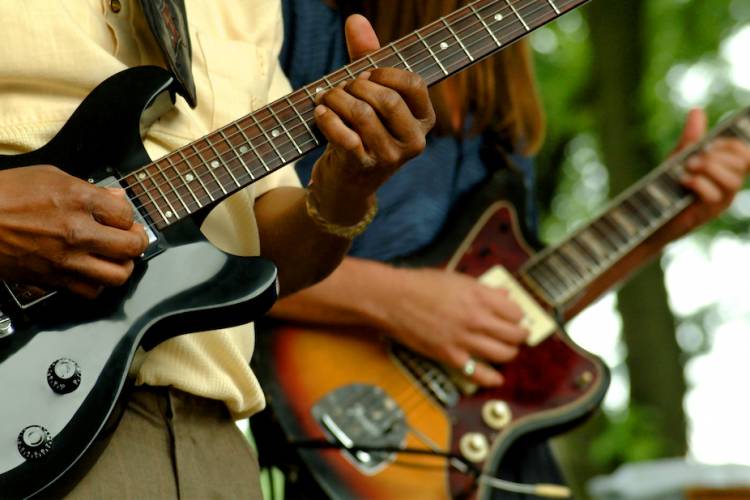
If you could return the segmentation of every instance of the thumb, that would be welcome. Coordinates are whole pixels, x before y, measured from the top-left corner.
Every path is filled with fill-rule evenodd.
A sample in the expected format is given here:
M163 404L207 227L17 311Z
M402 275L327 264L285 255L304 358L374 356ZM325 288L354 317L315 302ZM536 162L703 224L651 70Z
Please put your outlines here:
M698 142L703 136L707 129L707 119L705 111L696 108L689 111L683 131L675 151L675 153L694 143Z
M346 19L345 32L349 56L352 61L359 59L380 48L380 44L376 35L369 21L362 15L355 14Z

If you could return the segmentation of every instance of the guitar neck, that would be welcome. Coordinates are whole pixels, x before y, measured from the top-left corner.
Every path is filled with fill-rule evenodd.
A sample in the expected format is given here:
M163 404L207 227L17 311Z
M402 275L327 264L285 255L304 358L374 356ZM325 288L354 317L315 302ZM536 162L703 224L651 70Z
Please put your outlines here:
M396 67L418 73L430 86L505 47L588 0L477 0L413 33L389 44L377 51L203 137L128 175L124 181L158 229L162 229L221 200L297 159L322 143L314 122L315 96L346 80L378 67Z
M627 254L670 221L694 201L694 195L680 184L688 158L719 137L735 137L750 143L750 107L718 126L700 142L669 159L636 184L616 198L594 221L579 229L559 244L547 248L532 258L521 270L521 278L550 305L563 308L584 292L585 288L608 271Z

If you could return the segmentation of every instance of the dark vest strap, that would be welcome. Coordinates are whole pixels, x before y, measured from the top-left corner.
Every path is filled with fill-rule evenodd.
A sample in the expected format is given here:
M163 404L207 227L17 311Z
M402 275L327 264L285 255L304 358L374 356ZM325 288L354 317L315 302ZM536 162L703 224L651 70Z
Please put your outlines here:
M187 18L184 0L139 0L151 30L155 37L161 49L168 66L179 83L181 93L191 107L195 107L197 103L195 85L191 68L191 43L188 29Z

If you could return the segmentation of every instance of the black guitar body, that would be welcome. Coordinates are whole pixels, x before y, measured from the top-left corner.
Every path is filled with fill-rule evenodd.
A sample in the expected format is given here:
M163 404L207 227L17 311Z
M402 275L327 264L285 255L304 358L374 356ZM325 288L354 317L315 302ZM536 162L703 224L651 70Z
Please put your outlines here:
M156 238L138 264L130 280L122 287L107 290L91 302L61 291L24 305L6 284L2 284L1 310L12 322L14 333L0 333L0 498L21 498L50 493L76 474L70 472L97 455L95 445L105 438L127 380L128 370L139 345L147 349L175 335L247 323L266 312L277 296L275 265L258 257L238 257L221 252L203 238L194 219L186 219L158 232L149 224ZM142 66L119 73L98 86L85 100L60 132L46 146L27 154L0 157L0 169L50 163L75 176L95 182L108 177L120 178L150 162L139 134L142 113L165 91L173 98L173 79L164 69ZM56 367L65 378L62 388L53 364L61 360ZM148 224L148 214L140 214Z

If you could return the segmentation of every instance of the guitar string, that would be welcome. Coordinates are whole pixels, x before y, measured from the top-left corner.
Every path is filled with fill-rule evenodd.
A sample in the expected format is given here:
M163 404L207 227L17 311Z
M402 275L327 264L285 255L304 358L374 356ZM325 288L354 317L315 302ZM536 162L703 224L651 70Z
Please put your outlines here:
M213 132L207 136L196 141L181 148L177 151L173 152L166 156L148 165L142 169L129 174L125 177L133 176L137 180L136 175L141 174L145 169L145 174L149 176L145 179L152 183L153 187L145 188L142 184L139 186L144 192L137 196L148 195L160 199L172 208L172 202L167 195L172 194L176 199L176 204L179 208L179 204L187 205L179 192L179 188L182 188L186 190L197 200L197 197L192 189L185 181L183 176L179 175L179 172L176 167L184 164L191 170L198 175L188 160L198 157L203 162L203 166L207 169L206 162L200 154L201 152L212 151L217 152L217 150L208 138L210 135L214 135L218 132L226 137L220 141L229 146L227 150L211 158L211 160L219 160L226 172L222 171L219 172L222 178L222 182L217 182L220 191L223 191L224 181L229 181L237 184L236 179L230 170L229 165L223 164L224 162L222 156L230 153L234 153L235 158L230 158L228 162L238 161L244 164L240 154L238 154L232 143L228 139L241 135L244 135L239 123L248 118L249 115L227 125L223 128ZM288 148L283 151L286 153L294 153L294 146L295 142L293 139L297 139L306 135L304 132L301 136L294 136L291 141L287 141L285 136L282 145L277 141L273 143L270 141L264 141L256 148L251 144L255 149L266 145L277 145L281 148ZM428 55L420 60L415 62L414 65L419 65L425 61L436 60L438 59L430 55L428 48L424 47L422 41L417 41L398 50L406 50L407 48L419 45L420 49L416 54L417 56L428 52ZM158 165L158 164L166 159L169 164L168 167L170 167L178 173L178 176L174 177L168 177L164 169ZM238 174L245 175L249 174L251 179L256 175L265 175L266 171L262 168L257 169L250 169L250 172L245 173L238 169ZM149 173L147 169L153 165L158 171L156 175L160 175L167 180L163 182L156 182L153 174ZM240 132L227 136L222 132L232 126L236 127ZM161 187L166 187L167 184L173 185L171 181L179 181L177 189L168 188L165 193L161 191ZM213 194L217 194L219 197L223 196L221 192L213 190L210 191L204 188L203 191L211 198L213 198ZM492 34L488 36L485 35L470 45L472 47L480 43L488 40L488 38L492 38ZM160 213L161 211L155 199L141 204L139 209L151 204L157 205L157 209ZM199 143L202 141L210 145L209 146L200 150L195 147L195 143ZM180 152L182 157L175 163L172 162L170 158L177 152ZM186 155L181 152L191 147L195 150L197 154L190 154ZM543 7L541 7L527 14L525 19L529 19ZM289 129L290 130L306 125L309 118L302 124L298 123ZM271 109L276 103L272 103L272 104L253 113L253 114L258 113L266 109ZM298 121L293 118L279 124L284 128L285 124ZM280 114L293 108L289 105L285 105L284 109L279 109ZM188 203L198 205L198 209L202 207L199 201L191 201L188 196ZM395 52L391 54L375 62L382 62L394 56ZM480 27L481 21L476 21L472 19L472 27ZM530 1L532 2L518 7L522 10L533 4L535 0ZM456 50L447 57L452 57L458 54L462 54L462 50ZM469 17L476 18L477 16L472 13L460 19L461 20L469 18ZM304 146L313 142L308 140L302 143L297 143L297 146L301 145ZM510 33L513 35L525 31L518 29ZM270 114L258 123L274 117ZM488 4L480 8L480 11L487 8L492 5ZM453 40L455 37L450 36L447 38L441 41ZM470 28L465 28L457 33L462 33L468 30ZM255 139L262 138L263 134L254 136ZM342 81L344 81L348 78L343 79L331 85L336 85ZM301 114L307 114L311 110L304 110ZM301 102L305 102L305 98L301 101L295 101L295 105ZM127 187L133 188L136 185L127 184ZM189 209L186 210L186 216L191 213ZM211 178L207 176L206 180L210 183ZM441 20L431 23L437 25ZM517 25L518 21L513 21L513 25ZM440 71L433 74L440 76ZM305 86L309 87L316 84L315 83ZM489 21L489 19L484 19L482 16L482 20ZM166 222L166 217L161 218ZM490 20L490 24L494 24L494 22ZM397 41L390 45L394 45L399 41ZM254 151L258 157L258 151ZM507 19L504 15L502 19ZM409 37L408 36L401 39L402 40ZM174 212L179 212L176 208ZM435 34L427 35L429 37ZM389 47L395 51L392 46ZM258 158L261 162L264 160ZM483 30L481 34L485 34ZM430 69L434 69L433 65ZM215 173L213 177L217 177ZM505 10L505 7L500 8ZM453 21L454 23L459 21ZM357 62L362 62L361 60ZM281 101L280 99L277 103Z
M173 163L170 158L176 151L158 160L147 165L140 170L132 172L125 177L134 176L140 173L145 173L149 176L147 180L151 181L154 187L145 188L141 186L142 193L137 196L139 197L145 195L153 195L171 206L172 202L167 195L171 194L176 197L177 205L180 203L185 204L198 205L200 209L201 203L188 199L186 204L179 191L179 187L187 190L194 198L198 198L190 186L184 182L184 177L180 175L173 177L169 177L167 171L157 164L162 163L165 159L169 162L169 166L179 174L179 172L176 167L184 165L194 172L193 165L187 160L198 158L203 162L203 167L210 168L204 164L209 162L205 161L200 153L217 149L211 145L208 147L198 150L194 145L202 141L209 142L208 136L205 137L197 140L192 143L182 147L179 151L183 151L192 146L196 150L196 154L181 154L182 158ZM219 160L224 163L222 156L231 153L235 153L235 158L228 159L230 163L239 161L240 156L234 146L228 139L241 135L242 132L231 134L221 141L230 147L225 151L211 158L211 160ZM427 53L427 56L413 63L415 66L432 59L437 60L437 58L431 56L427 47L422 48L423 44L420 40L397 50L402 50L419 45L421 49L415 55L421 55ZM284 153L294 152L295 149L294 144L305 146L313 141L308 140L304 142L289 141L285 139L282 141L273 142L280 148L285 148ZM455 49L450 53L440 52L446 60L457 55L466 53L461 49L456 49L457 44L453 42L452 47ZM249 116L245 116L237 121L229 124L223 128L208 135L213 135L226 129L232 126L239 128L239 122L246 120ZM480 39L473 42L466 48L473 47L481 43L487 42L493 35L483 35ZM182 181L175 189L169 188L165 189L166 193L162 192L157 193L161 187L165 187L173 181ZM476 21L472 20L472 26L465 28L457 33L462 35L472 27L476 28L481 26L481 21ZM254 175L263 175L267 172L263 168L258 169L251 169L250 178ZM204 191L209 197L213 197L214 193L220 196L223 194L211 188L210 190L204 188L200 191ZM228 181L232 176L230 172L220 172L219 173L223 181ZM533 23L532 17L543 7L540 7L531 13L527 13L525 18ZM299 121L294 118L280 123L282 129L286 124ZM287 105L277 112L282 113L292 110L292 106ZM394 52L375 62L382 62L395 56ZM136 206L143 208L148 205L157 203L154 201L148 201ZM265 141L260 143L256 149L268 145L272 145L272 141ZM166 179L166 181L157 182L153 175L160 175ZM153 174L146 169L153 166L157 168L157 174ZM526 31L522 29L517 29L509 33L513 35ZM518 8L522 9L526 8L530 5L534 4L536 0L530 2ZM298 123L293 127L289 128L290 131L305 125ZM485 21L489 21L489 26L503 21L491 21L485 18ZM126 182L126 188L132 188L137 185ZM458 20L461 20L476 16L472 13ZM456 40L452 35L441 41ZM274 117L270 114L266 117L260 121L265 121ZM291 139L297 139L306 135L304 132L302 135L296 135ZM332 84L334 86L349 78L345 78ZM429 76L441 75L439 70ZM206 180L210 185L211 181L211 177L206 176ZM292 104L298 104L306 101L303 97L303 101L296 101ZM223 164L225 170L229 169L231 165ZM262 135L255 135L253 139L262 138ZM390 44L383 49L389 48L396 50ZM486 5L480 8L485 9L492 5ZM310 110L305 110L302 115L309 113ZM243 175L242 171L238 169L237 172L241 175ZM513 21L513 25L517 25L519 21ZM257 113L267 108L263 108L253 113ZM273 103L266 107L269 108L277 103ZM220 189L224 182L218 183ZM439 24L442 19L432 24ZM426 36L434 36L437 32ZM404 63L396 63L397 67ZM564 0L566 4L569 0ZM500 9L504 11L505 7ZM308 84L308 87L314 84ZM118 184L112 183L113 186ZM507 19L504 15L503 19ZM175 208L175 212L179 211ZM459 21L452 21L455 23ZM186 215L190 213L189 210ZM249 172L244 174L248 175ZM120 180L126 180L125 178Z

